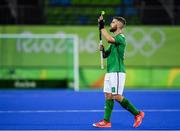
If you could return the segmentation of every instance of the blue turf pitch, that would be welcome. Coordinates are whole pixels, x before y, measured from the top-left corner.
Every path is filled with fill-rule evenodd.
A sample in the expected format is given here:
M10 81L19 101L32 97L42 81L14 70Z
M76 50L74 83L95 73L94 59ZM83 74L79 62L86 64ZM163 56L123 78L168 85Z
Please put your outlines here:
M103 92L97 91L84 91L76 92L67 90L0 90L0 130L103 130L92 127L92 123L97 121L103 118L104 98ZM145 91L141 90L139 91L125 91L124 95L138 108L145 111L145 118L141 126L135 130L180 130L180 91L176 90L156 91ZM112 115L112 128L105 130L134 130L132 127L134 119L132 115L121 107L120 107L118 103L115 103L114 111Z

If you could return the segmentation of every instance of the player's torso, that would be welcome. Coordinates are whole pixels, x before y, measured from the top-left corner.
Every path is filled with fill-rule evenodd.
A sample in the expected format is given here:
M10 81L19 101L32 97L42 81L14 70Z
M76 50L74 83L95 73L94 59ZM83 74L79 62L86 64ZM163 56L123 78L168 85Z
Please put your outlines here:
M124 57L124 52L126 44L125 38L123 41L122 40L120 45L111 44L110 47L111 52L107 59L107 71L110 72L125 72Z

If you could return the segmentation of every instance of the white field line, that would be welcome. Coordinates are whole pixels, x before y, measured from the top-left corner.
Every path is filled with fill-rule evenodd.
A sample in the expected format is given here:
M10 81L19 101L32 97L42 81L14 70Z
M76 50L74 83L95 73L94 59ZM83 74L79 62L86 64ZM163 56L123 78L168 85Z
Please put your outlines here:
M6 113L91 113L104 112L104 110L0 110L0 112L1 114ZM141 111L148 112L180 112L180 109L145 109ZM113 112L126 112L126 110L113 110Z

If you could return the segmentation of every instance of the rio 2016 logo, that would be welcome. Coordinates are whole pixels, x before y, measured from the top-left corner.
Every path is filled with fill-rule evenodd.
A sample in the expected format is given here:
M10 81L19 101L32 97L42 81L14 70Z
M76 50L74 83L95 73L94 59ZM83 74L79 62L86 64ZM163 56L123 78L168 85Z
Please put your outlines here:
M18 37L16 44L16 48L18 52L31 53L37 53L35 54L42 53L47 53L45 54L52 53L59 54L69 51L67 52L72 52L73 50L73 39L61 38L42 38L44 39L35 38L29 37L31 38L26 38L20 39ZM79 36L79 52L93 53L97 52L98 46L98 45L95 39L95 33L91 32L90 33L86 35L88 36L85 38L80 38ZM20 34L21 35L25 35L29 36L33 35L31 32L27 31ZM58 32L53 35L67 35L66 33L62 32Z
M125 35L126 37L127 45L125 57L132 57L138 54L139 54L145 57L149 57L153 55L159 49L164 45L166 38L165 34L162 30L158 28L152 28L147 30L149 31L145 31L145 29L141 28L133 28L129 31L126 31ZM26 39L17 39L17 42L16 47L18 52L31 53L43 53L41 52L48 53L54 53L59 54L67 51L71 51L68 49L70 48L67 42L72 42L65 39L55 39L51 38L39 39L28 38ZM79 52L82 53L84 52L92 54L92 53L96 53L98 49L97 38L97 37L95 32L91 32L84 38L83 36L83 38L79 36ZM21 34L25 34L30 35L33 33L29 32L24 32ZM66 35L66 33L62 32L58 32L54 34L62 34Z

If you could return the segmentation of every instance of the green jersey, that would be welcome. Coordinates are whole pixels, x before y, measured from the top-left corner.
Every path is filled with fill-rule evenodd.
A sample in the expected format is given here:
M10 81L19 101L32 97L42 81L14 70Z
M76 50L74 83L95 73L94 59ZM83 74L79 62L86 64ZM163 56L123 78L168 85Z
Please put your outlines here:
M126 44L125 38L123 34L119 34L114 37L115 41L115 43L111 44L110 45L110 46L107 51L110 53L108 57L107 58L107 70L108 74L110 72L125 72L124 57L124 52Z

